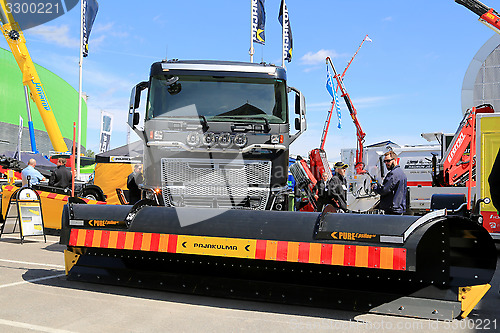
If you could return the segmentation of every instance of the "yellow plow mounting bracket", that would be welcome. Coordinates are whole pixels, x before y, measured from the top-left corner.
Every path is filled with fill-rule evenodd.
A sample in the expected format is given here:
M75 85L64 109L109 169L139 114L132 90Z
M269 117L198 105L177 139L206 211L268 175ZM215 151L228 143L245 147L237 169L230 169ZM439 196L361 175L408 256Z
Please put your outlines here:
M68 275L68 273L71 269L77 262L80 256L81 255L74 252L66 250L64 250L65 267L66 275Z
M472 310L482 298L491 287L491 284L483 284L485 285L480 285L464 287L460 287L459 290L458 299L461 303L461 313L459 317L466 318Z

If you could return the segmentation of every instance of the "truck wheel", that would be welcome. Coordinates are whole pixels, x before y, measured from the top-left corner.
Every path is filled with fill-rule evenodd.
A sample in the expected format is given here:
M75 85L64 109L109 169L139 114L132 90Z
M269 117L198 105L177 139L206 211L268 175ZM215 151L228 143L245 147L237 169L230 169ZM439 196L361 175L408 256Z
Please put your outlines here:
M99 201L105 201L105 197L104 199L102 196L97 190L93 189L84 189L83 192L82 197L86 199L94 200Z

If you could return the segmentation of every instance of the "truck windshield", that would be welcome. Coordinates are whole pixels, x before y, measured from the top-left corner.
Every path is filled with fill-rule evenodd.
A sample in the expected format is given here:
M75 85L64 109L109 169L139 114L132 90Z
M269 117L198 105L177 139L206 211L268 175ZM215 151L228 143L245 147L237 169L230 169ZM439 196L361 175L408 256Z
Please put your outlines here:
M202 76L182 76L160 75L152 77L151 82L147 107L147 119L158 118L178 118L204 116L209 121L237 121L241 119L247 122L255 118L256 123L267 119L268 123L287 123L287 115L285 82L281 80L269 79L222 77Z

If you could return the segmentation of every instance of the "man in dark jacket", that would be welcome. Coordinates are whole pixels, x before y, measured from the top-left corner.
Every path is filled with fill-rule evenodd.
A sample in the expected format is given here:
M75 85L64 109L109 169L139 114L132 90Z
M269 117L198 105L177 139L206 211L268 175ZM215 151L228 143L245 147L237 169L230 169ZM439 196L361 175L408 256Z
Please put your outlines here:
M58 158L57 163L57 167L52 173L49 179L48 185L50 186L62 188L70 188L72 183L72 173L66 166L67 158Z
M134 164L134 171L128 176L127 183L127 187L129 191L129 203L133 205L134 204L141 199L141 191L138 185L143 184L144 180L142 172L142 165L138 164Z
M324 205L331 203L330 189L331 187L330 182L328 178L329 175L327 171L326 171L322 173L322 179L317 182L313 189L314 197L316 199L317 205L317 211L322 211Z
M332 200L331 204L341 209L345 212L347 211L347 184L345 176L348 165L342 162L338 162L334 164L335 169L335 173L330 181L330 193L333 200Z
M380 194L380 201L379 208L383 210L387 214L398 215L402 215L406 210L407 177L397 163L397 155L392 151L384 153L384 163L389 171L385 177L382 185L377 183L373 187L376 193Z
M500 148L499 150L494 163L490 174L488 180L490 188L490 192L492 203L499 213L500 211Z

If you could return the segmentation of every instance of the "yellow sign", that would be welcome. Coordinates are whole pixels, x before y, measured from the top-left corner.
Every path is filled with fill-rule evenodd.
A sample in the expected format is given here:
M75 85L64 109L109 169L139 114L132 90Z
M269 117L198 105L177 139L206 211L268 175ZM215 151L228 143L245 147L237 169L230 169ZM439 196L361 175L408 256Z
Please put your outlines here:
M103 227L107 225L116 225L125 222L117 221L97 220L90 220L89 223L90 226L97 227Z
M379 235L363 233L351 232L342 232L336 231L331 233L332 238L338 240L350 240L355 241L372 240L372 239L377 237Z
M43 230L41 212L40 202L37 201L33 202L23 202L19 201L18 204L19 209L19 213L21 224L22 236L43 235Z
M190 236L179 236L177 243L177 253L194 254L201 255L223 256L241 258L255 258L256 246L256 240L252 240L228 238L212 237Z

